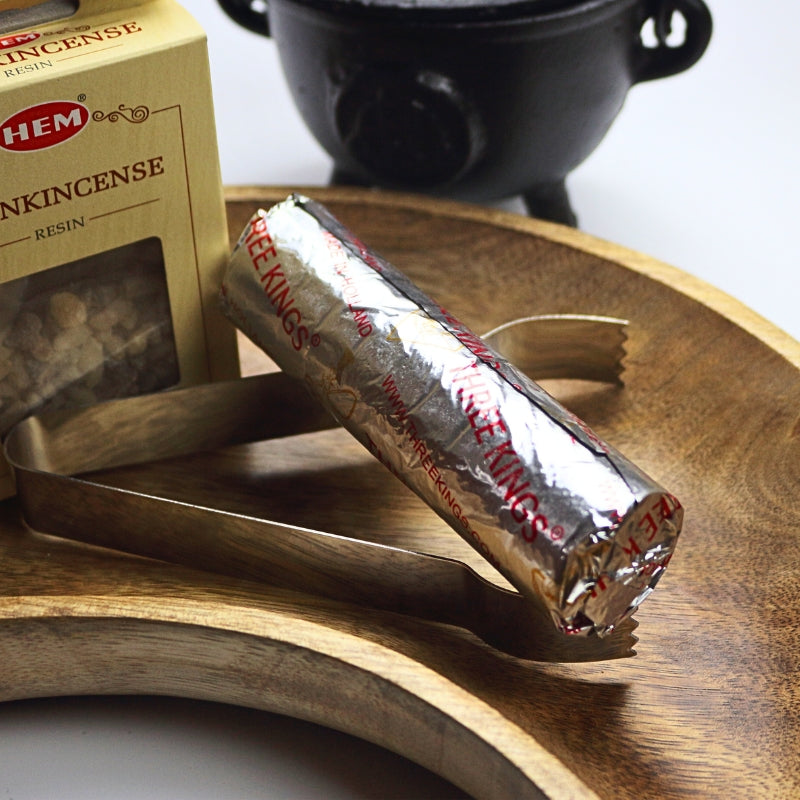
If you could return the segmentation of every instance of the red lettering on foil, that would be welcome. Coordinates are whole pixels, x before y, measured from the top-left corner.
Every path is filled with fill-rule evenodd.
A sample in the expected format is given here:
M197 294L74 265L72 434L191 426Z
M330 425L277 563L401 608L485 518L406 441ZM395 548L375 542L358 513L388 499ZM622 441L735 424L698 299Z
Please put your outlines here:
M451 374L451 381L456 390L456 394L477 443L491 445L483 454L485 464L498 489L504 490L503 499L508 504L511 517L519 525L518 533L526 542L532 542L541 533L547 533L553 541L563 538L564 530L558 524L551 528L547 516L539 511L540 498L530 489L530 482L520 480L525 473L525 467L507 435L508 430L499 408L495 401L491 385L480 362L483 352L473 341L473 335L444 310L440 309L451 326L460 326L457 333L459 340L480 359L455 369Z
M360 304L360 290L350 271L350 263L344 250L338 240L332 233L325 231L324 236L329 254L332 260L334 270L340 279L342 290L342 298L347 305L359 335L364 338L372 334L373 327L367 312Z
M266 218L259 215L252 220L244 242L252 264L264 292L275 310L276 316L281 320L281 328L288 338L293 349L299 351L311 340L309 328L304 324L302 312L297 308L291 286L278 259L277 248L269 232Z
M600 575L597 579L594 588L591 590L590 595L592 598L596 598L600 592L604 592L608 587L608 586L604 579L605 576Z
M633 560L634 555L641 555L642 551L633 537L629 537L628 547L623 547L623 551Z
M485 342L445 309L440 306L439 311L443 316L446 324L459 341L482 362L490 366L502 374L502 364L497 355Z
M677 498L672 495L663 495L653 507L653 511L656 515L657 519L662 522L672 519L675 511L682 508L680 503Z
M648 542L651 542L657 533L659 529L658 525L650 512L647 512L638 523L639 528L642 528L647 536Z
M460 527L465 535L490 563L499 567L499 561L477 531L473 528L460 503L455 492L450 487L435 463L435 453L431 451L420 434L413 419L409 419L409 413L393 375L389 373L384 379L381 384L390 406L393 419L402 426L402 434L416 457L417 464L427 475L436 493ZM384 458L376 444L370 440L370 448L374 454L396 473Z
M567 416L572 422L587 438L592 445L600 451L607 454L609 451L608 446L587 424L587 423L571 412L567 412Z
M675 512L682 507L679 501L673 495L662 495L651 507L638 523L638 527L643 530L648 542L652 542L660 529L662 524L673 517Z

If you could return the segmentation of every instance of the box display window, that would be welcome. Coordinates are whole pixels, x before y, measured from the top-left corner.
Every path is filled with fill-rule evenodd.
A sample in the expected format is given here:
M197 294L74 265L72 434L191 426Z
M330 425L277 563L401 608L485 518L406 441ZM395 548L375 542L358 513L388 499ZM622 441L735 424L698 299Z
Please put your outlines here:
M149 393L176 385L180 378L160 239L152 237L4 283L0 287L0 436L17 422L34 412L87 405L108 399Z
M22 28L32 27L68 18L77 13L79 6L78 0L47 0L38 4L20 8L0 11L0 34Z

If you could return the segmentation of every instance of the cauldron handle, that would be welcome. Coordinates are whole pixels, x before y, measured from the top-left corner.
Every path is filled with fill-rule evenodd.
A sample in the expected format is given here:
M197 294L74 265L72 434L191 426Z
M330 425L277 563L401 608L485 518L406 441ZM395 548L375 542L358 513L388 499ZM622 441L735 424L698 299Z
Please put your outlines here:
M262 2L257 5L253 0L218 0L219 6L236 22L252 32L268 37L270 33L268 13L268 6L266 2Z
M643 4L645 12L644 20L653 19L657 43L656 47L646 47L640 43L638 47L634 64L634 82L637 83L669 76L687 70L699 60L704 53L710 41L713 23L709 9L702 0L646 0ZM674 12L680 13L686 22L685 42L675 47L668 45L666 40L671 31L671 19Z

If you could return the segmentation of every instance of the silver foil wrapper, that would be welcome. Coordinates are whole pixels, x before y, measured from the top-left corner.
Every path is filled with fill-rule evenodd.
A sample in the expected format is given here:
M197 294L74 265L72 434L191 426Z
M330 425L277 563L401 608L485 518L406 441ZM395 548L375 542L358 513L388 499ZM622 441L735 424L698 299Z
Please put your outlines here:
M296 195L253 216L236 246L220 292L226 315L286 372L302 380L338 421L502 573L519 591L544 606L564 633L608 633L651 593L673 553L683 517L679 501L601 439L543 389L488 346L381 257L361 243L320 204Z

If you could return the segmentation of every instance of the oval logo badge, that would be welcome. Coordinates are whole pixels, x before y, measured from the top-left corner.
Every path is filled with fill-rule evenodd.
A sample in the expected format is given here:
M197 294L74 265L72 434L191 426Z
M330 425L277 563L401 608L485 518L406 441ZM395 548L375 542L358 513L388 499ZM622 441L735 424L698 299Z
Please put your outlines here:
M4 50L13 48L36 40L42 35L37 32L27 32L29 33L13 34L5 36L0 36L0 50Z
M77 102L63 100L43 103L20 110L0 124L0 148L13 152L31 152L46 149L61 144L81 132L89 121L90 113L87 107Z

